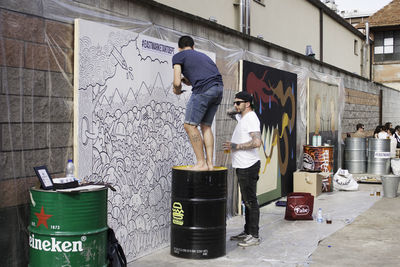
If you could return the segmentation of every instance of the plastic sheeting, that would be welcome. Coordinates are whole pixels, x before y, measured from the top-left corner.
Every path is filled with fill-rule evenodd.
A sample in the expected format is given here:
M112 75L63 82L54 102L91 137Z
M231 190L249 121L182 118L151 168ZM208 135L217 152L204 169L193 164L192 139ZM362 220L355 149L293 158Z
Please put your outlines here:
M12 217L12 223L1 222L6 236L1 240L3 246L7 240L12 239L8 247L1 250L7 254L6 266L25 266L28 258L27 226L29 208L27 208L29 187L37 183L32 167L48 163L53 177L62 176L67 160L72 154L72 97L73 51L71 26L75 18L82 18L169 41L176 42L183 33L146 21L137 20L107 12L96 7L90 7L80 3L63 0L30 1L29 6L20 6L13 1L8 1L7 9L1 9L2 26L0 26L0 61L2 66L1 116L0 120L2 144L0 154L0 162L6 170L0 176L3 185L2 203L1 210L5 217ZM216 53L217 61L224 62L226 72L223 77L237 77L237 67L239 60L246 60L297 74L297 166L301 168L302 148L306 141L307 80L310 78L337 85L339 89L339 110L338 119L340 124L344 107L344 89L342 79L258 54L241 48L231 43L219 43L200 37L193 36L198 48ZM219 111L220 117L231 105L235 91L227 90ZM51 29L52 22L62 22L70 34L62 35L55 29ZM230 181L229 212L233 214L232 204L235 184ZM226 136L230 135L233 127L230 122L222 122L219 128L227 130ZM216 165L228 165L228 155L216 159ZM143 254L129 256L130 260ZM341 133L339 124L339 139Z

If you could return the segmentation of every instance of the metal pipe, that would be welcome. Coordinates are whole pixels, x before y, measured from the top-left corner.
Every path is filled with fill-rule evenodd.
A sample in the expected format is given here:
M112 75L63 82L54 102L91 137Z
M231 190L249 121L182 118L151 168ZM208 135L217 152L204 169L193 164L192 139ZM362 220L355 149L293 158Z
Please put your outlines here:
M245 24L246 30L246 34L250 35L250 0L246 0L246 5L245 9L246 13L246 26Z
M239 18L240 19L239 24L240 32L245 33L245 2L247 0L240 0L239 7L239 13L240 11Z

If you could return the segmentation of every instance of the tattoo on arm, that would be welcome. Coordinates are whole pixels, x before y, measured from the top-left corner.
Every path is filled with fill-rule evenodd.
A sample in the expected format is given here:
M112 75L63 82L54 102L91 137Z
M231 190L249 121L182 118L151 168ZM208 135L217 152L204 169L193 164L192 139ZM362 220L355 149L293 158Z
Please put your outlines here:
M246 150L260 147L261 145L261 133L259 132L251 132L250 135L252 139L248 142L242 144L238 144L237 146L237 150Z

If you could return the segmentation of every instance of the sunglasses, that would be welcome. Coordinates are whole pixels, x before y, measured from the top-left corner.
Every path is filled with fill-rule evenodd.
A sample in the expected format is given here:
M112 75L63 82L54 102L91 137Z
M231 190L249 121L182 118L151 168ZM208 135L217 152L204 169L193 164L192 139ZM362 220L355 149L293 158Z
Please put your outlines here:
M242 103L248 102L246 101L234 101L233 104L236 105L240 105Z

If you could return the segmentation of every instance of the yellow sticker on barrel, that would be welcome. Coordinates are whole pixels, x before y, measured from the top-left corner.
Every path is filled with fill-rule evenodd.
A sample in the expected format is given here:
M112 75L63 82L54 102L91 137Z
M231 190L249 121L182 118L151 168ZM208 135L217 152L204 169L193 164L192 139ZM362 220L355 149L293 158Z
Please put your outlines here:
M184 213L182 205L180 202L174 202L172 206L172 223L178 225L182 226L184 223L183 219L184 217Z

